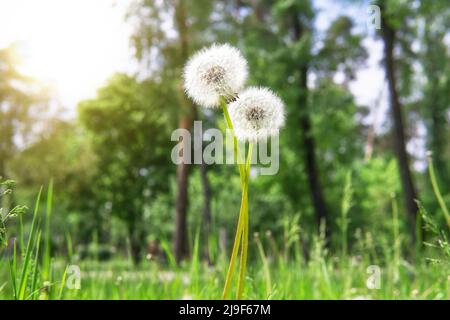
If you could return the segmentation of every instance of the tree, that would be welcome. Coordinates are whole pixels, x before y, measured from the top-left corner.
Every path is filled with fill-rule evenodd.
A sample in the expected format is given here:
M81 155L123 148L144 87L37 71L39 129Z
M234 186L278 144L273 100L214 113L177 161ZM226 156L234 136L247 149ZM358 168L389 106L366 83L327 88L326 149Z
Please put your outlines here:
M301 137L304 151L304 160L305 160L312 201L315 211L318 226L325 224L325 232L329 237L329 223L330 223L328 211L320 178L319 170L317 165L316 152L316 144L312 132L311 122L308 107L308 78L309 62L304 60L299 60L297 68L299 72L299 84L298 105L304 109L298 112L298 122L302 133ZM292 18L291 27L293 31L293 41L297 42L304 41L306 47L310 47L310 36L306 35L307 29L312 27L303 22L311 20L312 12L309 10L305 12L311 13L305 17L300 17L300 10L295 7L292 13Z
M402 107L399 96L397 79L398 75L397 65L394 55L394 50L398 41L397 34L396 25L399 21L393 21L392 12L392 7L387 7L384 1L380 1L382 15L381 16L381 34L384 45L384 65L389 92L391 112L394 128L393 127L394 147L400 172L400 176L402 184L404 201L406 210L410 224L412 236L414 240L416 236L416 221L418 206L416 202L418 198L416 189L410 169L410 160L406 149L407 137L406 139L404 117Z
M47 100L47 96L42 87L37 84L35 80L22 74L17 70L20 63L14 45L5 49L0 49L0 126L1 130L0 141L0 177L6 178L9 177L8 168L8 162L18 150L14 141L21 137L24 142L33 125L33 119L39 111L38 107L44 105Z
M296 97L287 100L287 115L288 121L287 126L295 127L294 137L290 141L293 145L303 157L311 201L314 210L317 226L324 224L328 229L329 215L320 176L320 171L317 160L316 145L311 123L308 96L308 73L311 67L312 59L311 53L312 25L314 14L313 9L309 1L270 1L266 2L239 2L235 5L246 8L250 8L253 15L244 21L244 28L254 28L254 33L246 33L242 35L246 43L246 49L250 58L250 65L254 64L252 71L262 69L261 74L255 71L253 77L265 83L272 81L271 86L281 88L286 85L286 78L296 79L289 84L295 87L295 92L289 92L285 90L284 94ZM267 68L269 64L280 67L272 73L276 79L269 80ZM261 58L261 52L265 52L266 59ZM298 193L294 196L298 203ZM239 7L235 11L241 11ZM276 24L276 28L270 27ZM289 192L295 189L289 188Z
M98 160L98 173L94 187L99 203L99 208L109 207L112 213L120 217L127 226L133 258L136 263L140 262L142 250L146 242L146 236L143 224L143 207L161 192L168 192L169 182L167 178L170 174L170 145L166 142L170 135L170 128L174 126L170 116L167 112L166 106L175 103L165 87L159 83L150 81L139 82L133 77L121 74L117 74L111 78L108 84L99 90L95 99L83 101L79 105L79 116L81 122L91 135L94 151ZM160 99L161 95L166 96L165 100Z
M274 88L285 100L287 108L286 127L281 134L283 148L281 161L286 161L280 169L286 194L290 196L294 209L303 211L306 204L300 194L308 194L317 226L324 222L328 235L330 229L332 208L328 208L325 193L330 184L330 177L334 174L325 170L325 160L320 160L324 155L317 145L318 133L327 129L314 126L314 116L319 113L308 83L308 75L315 74L319 86L332 84L329 80L338 72L344 73L347 82L353 80L357 68L365 61L367 54L361 46L362 36L354 33L352 21L347 17L339 17L332 23L321 41L317 41L315 37L320 38L313 26L315 13L311 1L240 1L234 4L235 10L227 9L235 14L237 26L232 25L232 30L253 30L251 32L234 33L227 38L242 37L245 53L249 59L252 80ZM349 114L349 122L353 122L354 114ZM326 188L321 182L327 177ZM313 38L317 46L313 50L312 46ZM332 150L337 154L339 150ZM285 166L289 167L284 171ZM295 154L291 151L295 149Z
M62 232L70 232L73 241L81 242L87 244L94 231L99 233L100 241L104 240L107 230L96 200L96 194L93 187L98 169L96 158L86 132L76 122L63 120L56 118L49 118L43 122L45 130L34 135L32 141L15 155L9 167L14 179L20 182L21 194L29 193L34 195L40 186L48 186L51 180L54 188L53 205L55 214L52 218L52 224Z
M422 117L427 128L428 135L427 144L428 150L432 150L434 163L438 176L439 184L443 192L446 193L450 191L450 167L447 160L450 154L447 141L450 133L449 128L448 114L450 107L450 76L450 54L444 39L448 35L450 16L450 11L444 2L438 2L422 1L419 12L424 21L422 37L420 39L423 44L421 52L419 54L419 60L423 68L424 83L421 88L423 91L423 97L419 104Z
M313 62L314 70L317 74L319 78L324 77L331 78L340 71L344 76L343 85L347 88L350 81L355 80L357 68L364 64L368 56L366 50L362 45L362 35L354 33L354 23L348 16L339 16L332 22L326 31L322 45Z
M191 52L203 44L204 39L212 35L207 32L210 21L210 14L213 8L213 1L205 0L190 2L183 0L173 0L161 2L140 2L130 9L130 16L137 17L139 22L133 37L133 43L136 50L136 56L139 61L146 63L146 67L152 68L154 72L149 78L160 77L165 84L172 90L172 95L178 98L173 106L177 108L178 128L190 130L193 122L197 115L194 104L186 98L182 84L182 69ZM177 187L175 217L175 224L173 236L173 242L175 258L179 262L188 255L187 222L188 200L189 200L188 189L190 165L181 162L177 167ZM173 24L175 35L169 36L163 26L162 21L169 21ZM203 173L204 188L208 187L206 174ZM147 62L155 57L157 64ZM209 204L205 197L205 209Z

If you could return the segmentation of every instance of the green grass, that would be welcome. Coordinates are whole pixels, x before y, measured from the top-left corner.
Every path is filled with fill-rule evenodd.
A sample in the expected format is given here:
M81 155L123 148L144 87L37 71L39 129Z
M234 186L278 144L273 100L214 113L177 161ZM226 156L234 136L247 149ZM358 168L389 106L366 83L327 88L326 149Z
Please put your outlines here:
M352 202L351 176L349 175L344 191L340 222L341 233L336 252L326 248L323 234L313 237L308 248L301 246L302 238L299 216L285 218L283 241L278 244L270 233L256 234L249 242L250 257L246 275L246 284L242 293L243 299L450 299L450 246L447 240L448 230L440 230L421 206L422 216L430 232L424 247L408 248L406 238L399 231L399 214L395 197L392 201L392 234L377 236L364 231L352 236L348 232L349 212ZM129 258L118 254L106 263L97 259L78 260L70 235L66 233L67 255L52 256L50 236L52 211L53 189L51 183L47 193L45 215L39 208L42 190L38 194L30 224L23 223L20 215L18 237L9 248L0 250L0 299L220 299L227 272L229 252L217 252L217 242L213 242L211 249L216 262L211 267L200 258L200 227L196 231L192 241L193 257L177 267L168 242L161 242L166 260L156 257L144 260L139 266L134 266ZM375 289L366 284L374 277L373 270L379 271L379 287ZM74 271L80 269L80 289L74 288ZM236 296L236 286L230 286L230 296ZM444 202L440 201L442 212L446 210Z
M249 252L254 253L250 261L243 295L244 299L450 299L450 283L448 261L440 261L442 249L434 247L426 248L422 256L416 256L413 261L408 261L401 253L398 246L385 241L383 246L373 242L372 236L368 234L353 243L351 254L343 255L340 250L334 254L325 249L323 239L317 237L309 249L310 257L306 261L300 251L300 246L290 245L279 247L274 243L271 234L254 236L249 245ZM146 260L138 267L132 265L129 259L119 256L107 262L95 260L77 260L74 255L71 263L67 257L60 256L52 258L51 263L47 262L47 250L40 251L39 244L48 244L38 227L39 214L33 217L34 224L33 229L34 236L29 235L26 250L22 253L17 252L9 254L10 259L6 259L6 252L0 262L0 299L220 299L228 265L228 256L224 253L219 254L216 265L209 266L199 258L199 234L197 230L193 244L193 258L179 266L174 266L168 244L166 249L169 259L165 262L155 257ZM380 266L380 289L369 289L366 284L370 276L367 269L372 265ZM69 264L79 266L81 273L81 289L69 288L73 281L73 273L67 268ZM231 294L236 295L236 287L232 287ZM394 224L393 233L398 232Z
M448 276L441 265L423 262L413 265L403 260L396 267L392 264L381 266L381 278L380 289L367 289L366 282L369 276L367 272L368 266L374 263L369 256L355 256L343 261L333 257L327 258L317 253L310 261L278 261L267 259L267 267L262 263L256 262L249 264L247 284L244 290L244 298L249 299L450 299L450 288ZM225 262L212 267L202 264L186 264L175 271L155 261L147 261L138 267L131 267L126 259L122 259L101 263L94 261L79 261L81 272L81 286L79 290L67 288L63 283L67 285L71 274L65 274L66 263L63 259L54 261L53 268L54 279L61 279L47 286L42 283L28 283L29 289L23 297L30 299L44 298L57 299L220 299L227 264ZM1 272L0 299L13 299L14 295L8 272ZM9 268L2 264L2 270ZM29 279L37 279L35 275Z

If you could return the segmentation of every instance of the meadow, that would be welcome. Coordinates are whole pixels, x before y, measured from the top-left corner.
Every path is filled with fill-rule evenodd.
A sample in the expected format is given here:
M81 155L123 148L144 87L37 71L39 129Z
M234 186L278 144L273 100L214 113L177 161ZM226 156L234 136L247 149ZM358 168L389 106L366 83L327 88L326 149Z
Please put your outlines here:
M0 5L0 300L177 299L293 299L450 300L450 75L450 6L448 1L360 0L154 0L95 0L1 0Z
M324 235L315 237L310 248L300 247L301 236L300 220L288 221L284 231L282 245L277 244L269 231L264 234L254 233L250 243L250 251L256 255L248 267L243 299L315 299L347 299L351 300L400 299L431 299L446 300L450 298L450 247L445 237L445 232L438 230L432 221L428 220L427 227L436 234L425 246L406 249L404 239L399 231L398 213L394 204L391 223L393 238L379 238L369 232L349 236L354 239L352 251L348 254L347 234L343 231L340 251L332 252L327 249ZM215 246L210 246L209 250L214 263L206 263L200 254L199 233L197 229L192 245L192 258L178 265L169 246L164 244L164 255L156 256L149 255L136 267L129 252L127 257L119 254L106 260L101 258L98 244L94 244L94 257L79 259L68 234L66 255L53 256L49 232L51 223L53 190L50 185L44 210L39 205L42 200L39 193L29 229L23 228L22 215L14 217L20 220L18 238L13 239L13 251L2 250L0 281L0 299L133 299L219 299L224 283L229 255ZM343 197L343 202L352 201L350 194ZM423 218L427 219L427 214L422 207Z

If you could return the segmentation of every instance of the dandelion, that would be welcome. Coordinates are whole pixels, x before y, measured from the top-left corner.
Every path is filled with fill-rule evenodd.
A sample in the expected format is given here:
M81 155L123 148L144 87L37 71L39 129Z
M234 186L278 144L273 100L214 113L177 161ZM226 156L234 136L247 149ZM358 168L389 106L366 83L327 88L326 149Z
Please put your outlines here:
M233 98L243 88L248 75L247 66L247 62L238 49L227 44L220 45L215 44L210 47L199 51L189 60L184 70L184 84L187 94L198 104L205 107L216 107L220 106L220 98L224 97L229 100Z
M237 138L242 141L247 141L256 142L259 140L263 140L271 136L278 135L279 129L284 125L284 106L282 100L270 90L266 88L260 88L252 87L239 94L238 98L229 104L230 112L230 117L234 126L234 131Z
M207 107L222 107L227 127L233 132L233 142L236 158L240 159L238 140L248 142L248 151L244 162L238 161L238 167L240 176L242 195L238 221L235 238L225 282L222 298L226 299L229 295L235 266L237 262L238 253L240 250L239 269L236 298L240 299L243 295L245 279L249 232L248 195L249 178L251 170L253 143L268 137L277 135L279 130L284 123L284 105L280 98L267 88L259 88L255 87L243 90L244 85L248 74L246 61L237 49L229 45L214 45L200 51L189 60L184 70L184 83L186 92L197 104Z

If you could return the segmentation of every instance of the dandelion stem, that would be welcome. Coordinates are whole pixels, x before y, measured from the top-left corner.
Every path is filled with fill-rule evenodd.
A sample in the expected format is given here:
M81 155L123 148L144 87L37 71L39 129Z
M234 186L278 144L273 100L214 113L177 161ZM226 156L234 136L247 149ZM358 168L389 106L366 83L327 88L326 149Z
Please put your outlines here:
M220 100L226 123L228 129L231 130L233 136L234 158L237 162L238 167L240 175L241 184L241 188L243 188L245 175L245 170L242 159L241 159L238 146L238 142L236 137L234 133L233 125L228 111L227 104L225 98L222 97L221 100Z
M242 193L241 203L235 239L225 282L224 291L223 289L222 299L226 299L229 293L235 265L241 242L242 240L242 246L237 294L239 299L241 297L243 288L248 246L248 177L250 168L251 156L253 145L249 145L248 155L246 163L241 161L237 139L234 133L232 122L228 112L227 104L224 98L221 98L221 105L223 110L227 128L232 131L235 160L236 158L239 171Z
M241 205L236 232L233 248L228 269L224 288L222 296L222 299L226 299L228 295L230 289L232 277L233 277L234 267L236 259L239 249L239 245L241 241L242 231L242 227L244 222L243 219L244 218L242 213L243 211L244 198L246 195L245 191L242 194Z
M226 299L228 295L230 289L231 283L233 277L234 269L235 264L238 253L242 235L242 231L244 223L244 206L246 194L245 189L245 169L240 160L237 164L239 170L242 193L241 205L239 215L235 238L232 251L229 265L225 282L224 291L223 289L222 299ZM238 146L237 138L235 137L232 122L228 112L227 104L224 98L221 98L221 104L224 114L226 124L228 129L232 131L233 137L233 143L234 149L235 159L239 159Z
M241 214L243 215L242 238L242 246L240 264L237 293L237 299L241 299L244 287L246 266L248 249L249 224L248 209L248 189L250 169L253 146L250 142L246 161L245 172L245 178L243 192L243 211Z

